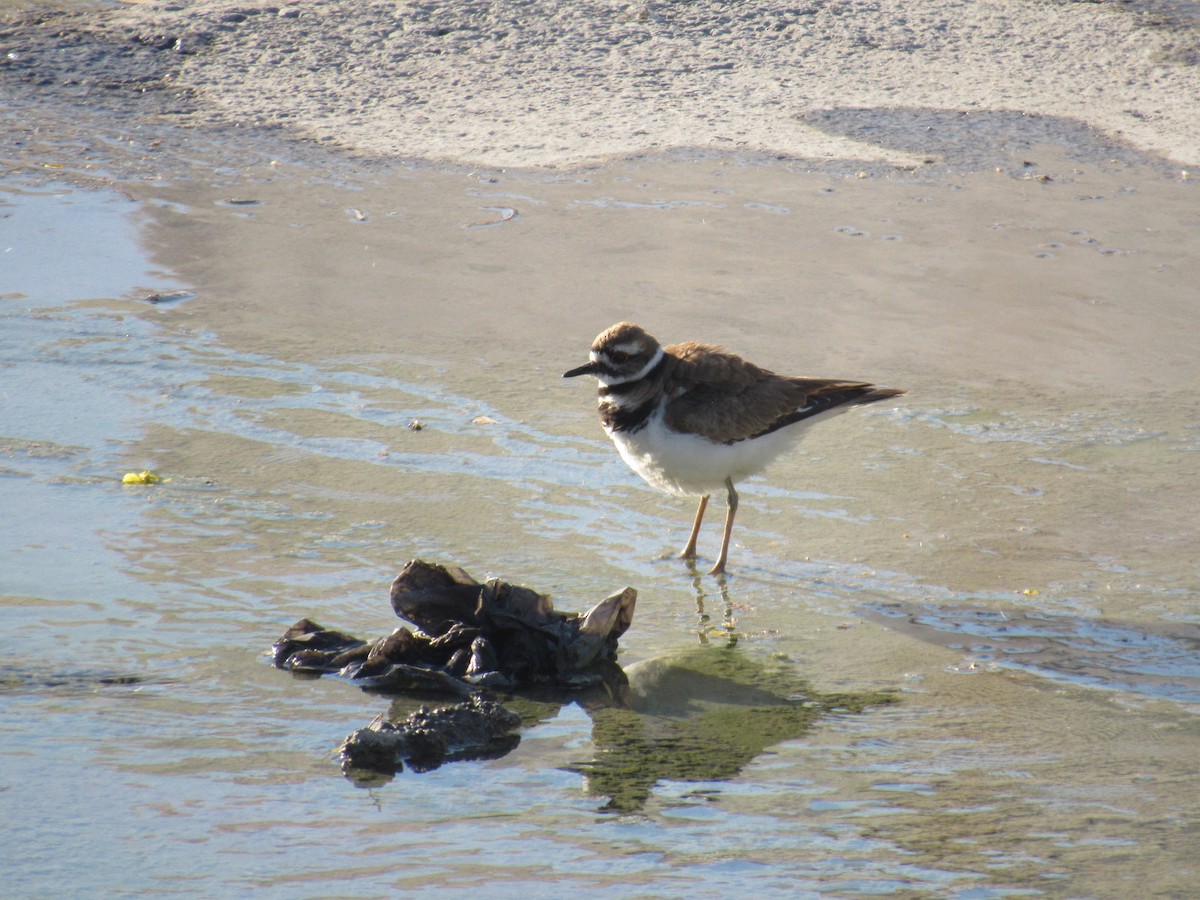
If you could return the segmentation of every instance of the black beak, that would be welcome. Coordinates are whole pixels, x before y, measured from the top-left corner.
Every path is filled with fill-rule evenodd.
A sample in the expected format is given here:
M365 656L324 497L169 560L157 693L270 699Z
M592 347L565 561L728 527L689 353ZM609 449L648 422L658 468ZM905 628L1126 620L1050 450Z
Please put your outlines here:
M598 364L594 362L590 362L584 365L568 371L563 374L562 378L567 378L576 377L582 375L594 375L598 370Z

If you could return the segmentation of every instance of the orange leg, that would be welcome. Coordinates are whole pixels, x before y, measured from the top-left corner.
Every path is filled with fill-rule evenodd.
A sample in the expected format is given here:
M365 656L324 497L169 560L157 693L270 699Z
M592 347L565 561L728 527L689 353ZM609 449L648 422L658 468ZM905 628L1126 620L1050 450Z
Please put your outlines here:
M690 559L695 559L696 553L697 540L702 521L706 508L709 499L709 495L703 495L700 500L698 508L688 542L680 554L681 558Z
M728 506L722 544L718 559L709 573L713 575L725 573L729 546L733 525L738 504L738 496L731 479L727 477L725 484L727 488Z

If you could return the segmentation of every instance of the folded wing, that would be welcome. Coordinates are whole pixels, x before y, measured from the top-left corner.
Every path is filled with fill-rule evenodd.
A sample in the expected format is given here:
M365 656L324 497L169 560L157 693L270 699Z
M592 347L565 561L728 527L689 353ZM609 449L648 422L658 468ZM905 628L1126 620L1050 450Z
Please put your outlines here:
M674 430L695 432L719 443L729 443L765 434L837 408L874 402L902 394L903 390L878 387L868 383L817 378L779 376L716 347L689 342L663 348L675 360L664 387L674 401L668 408L666 424Z

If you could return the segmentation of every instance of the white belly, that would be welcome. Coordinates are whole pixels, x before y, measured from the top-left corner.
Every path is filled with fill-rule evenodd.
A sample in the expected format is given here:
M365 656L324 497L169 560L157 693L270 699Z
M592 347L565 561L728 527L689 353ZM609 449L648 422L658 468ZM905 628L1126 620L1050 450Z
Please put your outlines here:
M806 423L798 423L759 438L729 444L717 443L703 437L673 431L665 426L660 408L651 416L643 428L631 434L627 432L610 432L610 436L625 462L651 486L675 495L703 495L722 490L727 478L735 482L762 471L773 459L798 442Z

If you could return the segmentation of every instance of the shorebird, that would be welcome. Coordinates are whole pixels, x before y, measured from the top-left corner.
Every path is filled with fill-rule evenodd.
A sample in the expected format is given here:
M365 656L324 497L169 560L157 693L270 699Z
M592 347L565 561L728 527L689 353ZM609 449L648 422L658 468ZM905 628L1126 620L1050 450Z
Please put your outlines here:
M797 441L814 421L861 405L896 397L905 391L862 382L777 375L717 346L693 342L664 346L637 324L621 322L601 333L591 345L589 362L564 373L563 378L591 375L599 381L599 415L602 426L629 467L653 487L677 496L699 496L699 504L688 540L680 555L694 560L699 530L712 491L725 487L728 503L721 550L709 574L724 574L738 499L735 483L758 472Z

